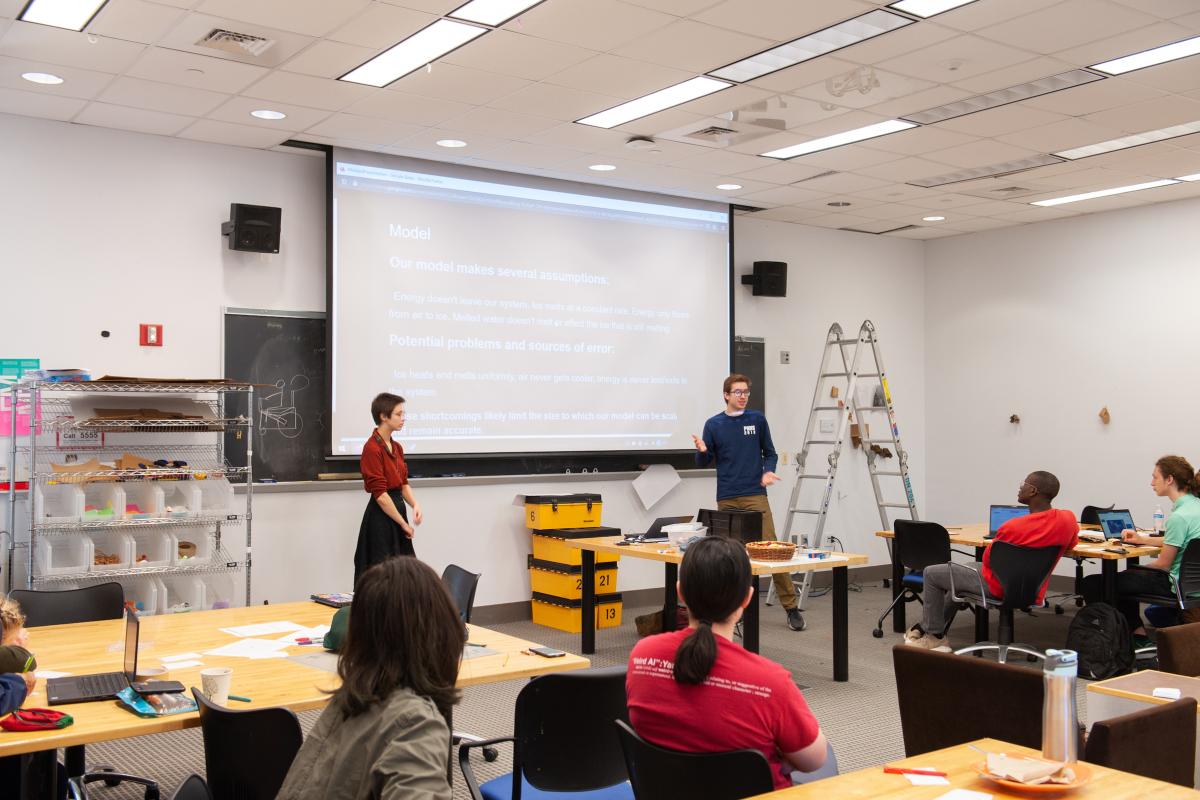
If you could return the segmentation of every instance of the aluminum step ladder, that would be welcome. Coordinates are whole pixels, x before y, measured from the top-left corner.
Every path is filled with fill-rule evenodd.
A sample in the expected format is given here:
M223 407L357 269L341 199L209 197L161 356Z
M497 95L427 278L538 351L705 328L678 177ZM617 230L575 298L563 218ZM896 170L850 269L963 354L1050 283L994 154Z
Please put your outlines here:
M908 469L908 454L901 442L893 401L875 327L869 319L862 323L856 338L846 338L839 323L834 323L829 329L815 386L802 449L795 461L795 481L790 498L782 541L792 541L794 533L799 547L817 549L825 543L824 530L834 489L841 449L854 423L864 435L879 414L886 414L887 437L860 437L883 530L892 529L889 514L907 513L912 520L919 519ZM880 479L900 479L904 490L904 502L886 500ZM798 607L803 610L808 598L813 572L805 572L799 587ZM822 471L810 471L808 467L814 448L826 451L826 468ZM859 403L859 388L864 385L875 387L868 404ZM821 421L833 421L833 434L820 434ZM896 467L890 470L883 452L896 458ZM800 533L801 520L814 522L808 531ZM774 603L775 591L773 582L768 593L767 605ZM820 499L813 503L813 492L805 489L820 489Z

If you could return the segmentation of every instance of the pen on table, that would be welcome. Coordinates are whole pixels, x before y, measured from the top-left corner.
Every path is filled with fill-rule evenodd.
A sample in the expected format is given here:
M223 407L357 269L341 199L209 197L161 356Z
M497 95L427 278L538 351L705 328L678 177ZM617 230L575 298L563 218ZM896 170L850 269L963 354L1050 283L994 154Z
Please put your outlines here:
M946 777L947 773L942 771L926 768L913 768L891 767L884 767L883 772L890 774L909 774L942 777Z
M477 647L484 647L487 646L481 643L468 642L464 642L466 646Z
M252 699L248 697L230 694L227 699L234 700L244 702L252 702Z
M323 640L306 638L298 638L294 641L298 645L323 645Z

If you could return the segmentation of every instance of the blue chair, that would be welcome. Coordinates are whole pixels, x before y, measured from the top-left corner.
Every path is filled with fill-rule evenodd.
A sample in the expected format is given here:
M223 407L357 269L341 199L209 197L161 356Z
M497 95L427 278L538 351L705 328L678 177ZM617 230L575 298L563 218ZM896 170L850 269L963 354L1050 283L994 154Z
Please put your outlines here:
M515 707L513 736L463 743L459 748L459 764L473 800L634 800L614 719L628 721L625 687L626 668L622 666L540 676L530 681L519 693ZM491 747L504 742L513 742L513 772L479 785L469 762L470 751L475 748Z
M923 589L923 570L929 566L948 563L951 559L952 551L949 540L949 532L939 523L907 520L895 520L894 527L893 558L899 561L906 570L900 585L900 591L889 606L882 612L872 633L875 638L883 638L883 623L900 602L922 601L920 595Z

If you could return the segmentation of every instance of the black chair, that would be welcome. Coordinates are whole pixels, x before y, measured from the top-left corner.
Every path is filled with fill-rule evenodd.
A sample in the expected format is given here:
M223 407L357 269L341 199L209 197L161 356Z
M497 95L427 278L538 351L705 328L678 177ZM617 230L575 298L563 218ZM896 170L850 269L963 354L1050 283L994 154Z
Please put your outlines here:
M747 749L710 753L688 753L665 748L646 742L625 721L617 720L616 724L634 796L638 800L673 800L691 797L709 800L736 800L775 791L769 762L759 750Z
M470 622L476 591L481 574L470 572L454 564L450 564L444 570L441 576L441 580L448 590L457 607L464 622Z
M1083 755L1084 760L1107 767L1191 788L1194 782L1197 702L1193 697L1162 704L1126 715L1095 722L1087 739Z
M567 800L576 792L588 792L588 800L632 800L633 794L614 720L628 721L625 688L625 666L537 676L522 688L515 703L513 736L462 744L459 748L459 763L472 800L518 800L532 789ZM470 764L470 749L513 742L513 771L479 785Z
M199 689L192 687L192 693L198 706L203 739L206 770L209 790L214 800L274 800L302 743L302 732L296 715L289 709L269 708L235 711L213 704Z
M1055 614L1063 614L1065 610L1064 606L1066 601L1073 601L1077 607L1082 607L1085 603L1083 595L1084 567L1085 558L1080 556L1070 556L1075 563L1074 588L1073 593L1059 593L1047 594L1046 599L1048 605L1053 597L1054 603L1053 607ZM1087 525L1100 526L1099 512L1112 512L1115 508L1115 503L1105 507L1101 507L1090 505L1084 507L1079 516L1080 525Z
M171 797L171 800L212 800L212 796L204 779L198 775L192 774L178 787ZM71 779L69 786L69 797L73 800L87 800L88 794L86 787L87 783L104 779L99 775ZM152 799L148 788L146 798L150 800L156 800L160 796L156 786ZM145 780L126 775L127 781L145 784Z
M1138 602L1176 608L1181 611L1200 607L1200 539L1194 539L1185 546L1180 564L1178 580L1171 576L1167 570L1156 570L1167 574L1174 591L1172 595L1159 595L1147 594L1133 596ZM1145 565L1130 565L1126 569L1135 570L1155 570Z
M26 617L26 626L31 627L123 619L125 607L123 586L116 582L107 582L77 589L49 591L13 589L8 595L20 605ZM68 778L86 777L86 752L84 744L65 748L64 763ZM131 778L107 766L97 766L94 771L111 787ZM145 785L145 780L132 780Z
M898 560L907 571L901 582L900 592L880 616L872 633L875 638L882 638L884 622L900 602L922 601L920 594L923 589L923 570L929 566L948 563L954 551L950 548L949 533L943 525L932 522L905 520L895 520L894 525L893 558Z
M958 589L966 587L956 586L953 569L950 574L951 598L954 602L966 603L974 607L976 614L986 616L989 608L998 608L1000 613L996 641L978 642L972 646L955 651L959 655L994 649L998 651L998 661L1006 663L1009 650L1016 650L1032 658L1045 658L1044 653L1029 644L1014 643L1014 610L1031 608L1036 602L1040 587L1045 583L1058 560L1061 548L1055 545L1035 548L1023 547L1002 541L993 541L990 547L989 565L1003 589L1004 600L989 598L981 573L973 568L963 566L978 579L979 598L959 595Z

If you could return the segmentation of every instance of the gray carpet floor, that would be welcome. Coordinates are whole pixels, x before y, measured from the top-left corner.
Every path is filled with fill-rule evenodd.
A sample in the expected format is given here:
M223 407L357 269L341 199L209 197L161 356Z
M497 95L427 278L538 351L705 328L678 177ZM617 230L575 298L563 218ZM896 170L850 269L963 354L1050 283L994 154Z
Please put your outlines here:
M761 609L761 654L789 668L834 748L843 773L904 757L890 650L902 637L891 632L889 619L882 640L870 635L880 611L890 602L890 590L876 583L859 587L849 595L850 681L841 684L832 680L831 599L827 596L810 598L806 609L807 631L791 632L778 605ZM166 798L189 773L205 773L200 730L195 729L88 746L88 764L107 764L126 772L157 778ZM510 735L514 702L524 680L467 688L455 713L455 728L484 737ZM1064 616L1055 615L1052 610L1039 610L1034 616L1019 614L1016 624L1017 639L1045 648L1063 646L1074 606L1069 605ZM636 638L633 617L654 609L626 607L621 628L598 631L594 666L624 665ZM509 634L573 652L579 651L579 635L562 633L526 621L492 626ZM490 765L477 756L472 761L481 782L511 770L511 749L502 746L500 759ZM965 612L957 618L949 636L952 647L964 647L973 641L973 619ZM142 796L131 787L108 788L94 783L89 797L115 800ZM1080 680L1077 692L1081 721L1086 721L1085 682ZM469 797L456 767L454 793L456 800ZM305 731L316 721L318 710L299 715ZM909 624L920 607L909 604ZM981 690L980 703L987 703L986 690Z

